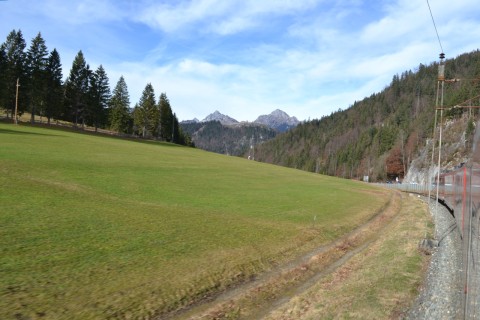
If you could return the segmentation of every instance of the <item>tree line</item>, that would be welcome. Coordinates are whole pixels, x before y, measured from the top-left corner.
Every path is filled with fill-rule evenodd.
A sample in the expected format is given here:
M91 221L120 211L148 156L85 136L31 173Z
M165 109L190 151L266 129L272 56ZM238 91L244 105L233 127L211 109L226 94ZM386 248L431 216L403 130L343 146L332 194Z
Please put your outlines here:
M32 39L28 49L21 30L12 30L0 47L0 106L5 110L7 118L13 118L17 104L19 116L28 111L31 115L31 122L34 123L36 115L46 118L49 125L53 119L71 122L76 127L91 126L97 128L109 129L120 134L127 134L156 139L184 145L192 145L190 137L182 131L178 119L173 111L166 93L161 93L157 102L153 86L148 82L139 101L130 109L130 99L127 85L123 76L120 77L112 92L106 71L102 65L93 71L86 61L81 49L75 57L68 77L63 81L62 65L59 52L55 49L49 51L40 32Z

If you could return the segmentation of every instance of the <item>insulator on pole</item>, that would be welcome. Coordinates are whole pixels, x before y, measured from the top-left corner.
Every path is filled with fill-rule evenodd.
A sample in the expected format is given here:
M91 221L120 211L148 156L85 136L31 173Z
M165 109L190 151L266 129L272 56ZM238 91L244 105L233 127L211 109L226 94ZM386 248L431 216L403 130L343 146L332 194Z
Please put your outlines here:
M440 58L440 62L438 70L438 80L440 81L444 81L445 79L445 66L444 61L445 55L442 51L439 56Z

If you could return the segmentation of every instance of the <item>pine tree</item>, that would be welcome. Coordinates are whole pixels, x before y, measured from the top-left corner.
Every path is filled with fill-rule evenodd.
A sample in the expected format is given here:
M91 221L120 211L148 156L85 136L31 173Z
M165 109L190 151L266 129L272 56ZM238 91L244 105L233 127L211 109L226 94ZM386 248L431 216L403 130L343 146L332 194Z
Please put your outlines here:
M129 104L130 106L129 95L127 85L122 75L116 85L113 91L113 94L110 100L109 107L110 107L109 118L110 126L111 130L117 131L119 133L124 133L128 132L129 121L130 117L129 112Z
M65 86L65 100L67 112L66 119L72 121L77 126L80 120L84 123L84 115L88 101L87 100L88 96L87 96L89 85L89 76L90 72L89 67L86 63L82 51L79 51L73 62L69 77L67 78Z
M153 86L149 82L143 91L142 95L138 104L138 108L137 121L140 126L142 134L142 137L153 137L157 136L158 120L158 110L155 101L155 96Z
M189 146L193 146L190 136L185 132L183 130L179 123L178 119L175 113L173 115L173 143L183 145Z
M2 99L7 109L7 116L8 118L8 110L13 117L16 102L17 78L22 86L27 78L25 70L25 53L24 51L26 44L21 31L12 30L7 37L6 42L2 44L2 49L5 53L6 66L4 76L5 85L4 98ZM26 98L25 90L19 90L18 107L19 114L22 114L25 108Z
M62 72L62 67L59 54L55 48L49 55L46 70L46 82L47 90L45 100L45 106L44 113L48 120L49 125L52 117L59 118L62 114L63 99Z
M160 95L158 106L160 114L160 139L167 141L172 141L173 131L174 119L170 103L165 92Z
M180 129L179 122L177 118L175 113L173 113L172 120L172 142L178 144L184 144L180 133Z
M107 109L110 98L110 93L109 80L107 75L102 65L100 65L96 71L90 74L89 79L90 84L88 93L87 118L89 124L94 126L96 131L99 126L104 126L107 117L106 116Z
M7 60L6 53L4 44L0 45L0 108L1 108L5 107L6 103L6 80Z
M143 119L144 119L142 111L137 103L134 107L132 112L133 124L133 134L139 136L143 136L144 129L143 124Z
M26 69L29 81L28 79L26 85L28 93L28 101L30 106L31 118L31 123L34 123L34 117L36 113L41 113L43 110L45 102L46 91L46 72L48 51L44 40L39 32L36 37L32 40L31 45L26 54Z

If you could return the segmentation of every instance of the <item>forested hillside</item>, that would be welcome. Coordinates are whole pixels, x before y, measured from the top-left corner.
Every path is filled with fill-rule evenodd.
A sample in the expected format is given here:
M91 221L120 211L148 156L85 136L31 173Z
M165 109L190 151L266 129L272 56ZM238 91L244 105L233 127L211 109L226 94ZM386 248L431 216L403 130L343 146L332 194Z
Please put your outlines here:
M428 138L432 137L434 124L438 63L433 63L428 66L421 64L414 71L410 70L394 76L392 82L382 91L353 104L346 110L340 110L318 120L309 121L301 124L296 128L262 144L256 151L256 160L287 166L309 171L348 178L359 179L367 175L374 181L394 179L398 177L403 178L407 171L410 163L417 155L419 149L424 147ZM447 79L464 79L459 81L445 83L444 107L452 107L479 95L480 82L467 80L480 77L480 53L478 50L452 59L447 59L445 73ZM466 116L470 117L465 128L466 141L473 131L473 122L477 112L471 109L451 108L445 111L445 120Z
M182 131L191 137L196 147L205 150L228 155L239 156L244 154L253 157L254 150L250 150L250 146L256 146L276 136L277 131L262 125L248 123L232 125L223 125L218 121L207 121L209 122L187 123L181 123Z

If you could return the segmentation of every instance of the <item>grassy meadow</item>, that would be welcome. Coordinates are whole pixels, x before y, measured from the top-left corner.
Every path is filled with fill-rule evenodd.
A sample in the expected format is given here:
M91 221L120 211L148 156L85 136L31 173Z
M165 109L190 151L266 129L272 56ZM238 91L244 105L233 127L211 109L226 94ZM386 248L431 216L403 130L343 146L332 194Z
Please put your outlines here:
M44 318L69 319L148 318L189 305L194 301L246 280L337 238L368 220L389 201L390 193L359 182L338 179L159 142L133 141L81 133L0 123L0 319Z

